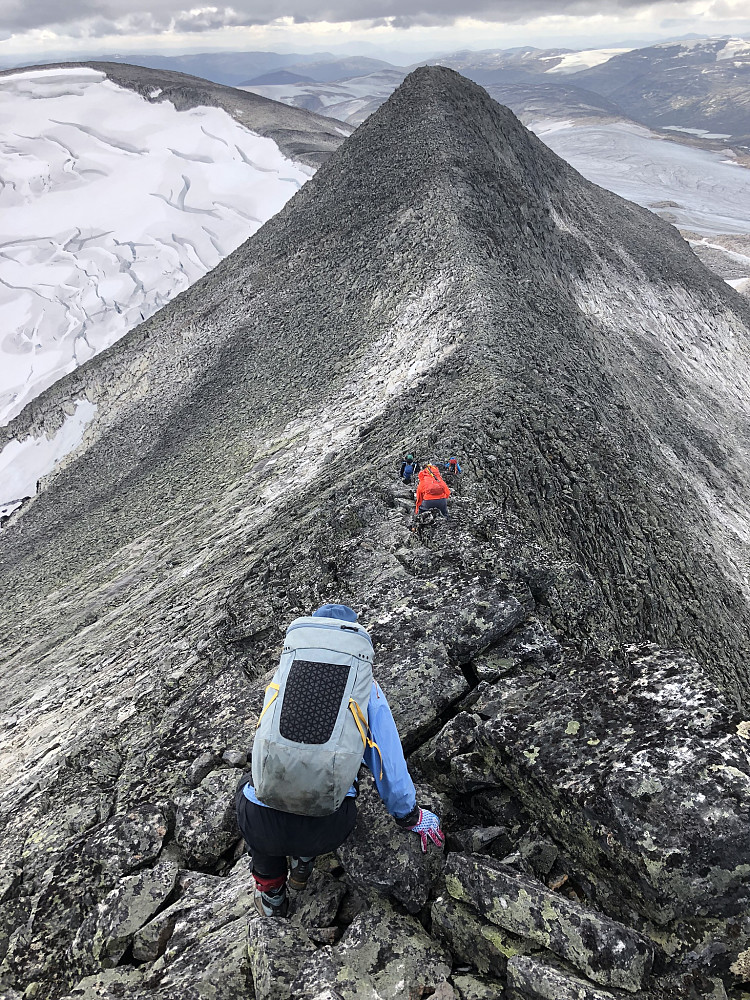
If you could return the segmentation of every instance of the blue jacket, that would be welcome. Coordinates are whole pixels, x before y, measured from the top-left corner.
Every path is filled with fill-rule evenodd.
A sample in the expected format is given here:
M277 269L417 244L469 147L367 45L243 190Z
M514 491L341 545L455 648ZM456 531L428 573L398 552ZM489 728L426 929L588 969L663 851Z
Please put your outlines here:
M368 721L372 741L377 744L382 755L382 778L381 773L381 760L377 750L367 746L362 760L373 775L378 792L389 813L397 819L405 818L416 807L416 795L414 785L408 770L396 725L385 695L377 683L373 682L368 707ZM258 805L266 805L256 797L252 784L246 784L243 791L248 800ZM353 796L357 794L353 785L346 795Z

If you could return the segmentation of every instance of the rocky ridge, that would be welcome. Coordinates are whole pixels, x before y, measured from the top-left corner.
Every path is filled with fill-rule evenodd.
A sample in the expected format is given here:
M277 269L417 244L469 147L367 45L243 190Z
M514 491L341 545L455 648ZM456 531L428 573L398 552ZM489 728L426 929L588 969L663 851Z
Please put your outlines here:
M750 967L747 752L743 503L748 311L742 300L704 270L669 225L583 181L478 89L448 70L418 70L253 240L166 309L27 407L15 429L52 428L71 401L84 395L99 406L81 448L0 535L3 652L0 913L0 980L9 997L393 997L397 996L611 998L737 997ZM421 856L417 839L396 829L365 782L357 828L337 858L320 858L314 886L280 925L251 915L251 877L230 807L285 622L334 597L356 606L375 640L377 677L390 698L422 801L443 816L450 854ZM458 452L466 470L448 522L428 545L410 531L410 496L393 478L404 446L428 458Z

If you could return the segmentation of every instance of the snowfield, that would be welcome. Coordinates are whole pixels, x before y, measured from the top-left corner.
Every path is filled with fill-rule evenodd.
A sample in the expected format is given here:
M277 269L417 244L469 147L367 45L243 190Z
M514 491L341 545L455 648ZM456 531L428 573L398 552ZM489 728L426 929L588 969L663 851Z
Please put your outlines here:
M10 441L0 454L0 516L7 515L18 506L23 498L34 496L38 479L51 473L61 460L72 452L81 443L85 429L96 413L96 406L86 400L77 400L73 411L53 437L28 438L22 441Z
M527 123L529 128L553 150L589 180L625 198L657 212L681 229L707 236L717 234L750 233L750 171L729 159L726 152L714 152L685 146L663 139L647 128L626 121L588 125L556 120L540 120Z
M23 71L0 78L0 308L4 320L0 337L0 425L9 422L32 397L112 343L212 268L277 212L314 171L284 157L275 143L240 126L222 109L204 107L179 112L168 102L154 103L110 82L103 73L87 68Z

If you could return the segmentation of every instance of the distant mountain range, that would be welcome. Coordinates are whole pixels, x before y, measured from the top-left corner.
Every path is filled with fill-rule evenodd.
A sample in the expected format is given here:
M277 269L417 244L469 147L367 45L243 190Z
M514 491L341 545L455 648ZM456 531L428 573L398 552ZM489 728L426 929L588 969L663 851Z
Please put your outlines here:
M590 112L616 114L655 128L672 129L687 136L721 141L750 151L750 41L733 38L709 38L659 44L630 51L617 48L586 50L520 48L511 50L459 51L427 62L448 66L489 89L490 94L519 114L530 100L539 105L547 104L556 114L587 105ZM330 75L326 81L338 81L334 100L328 87L309 82L314 75L300 63L295 65L286 64L285 69L308 79L304 82L257 80L244 86L271 98L341 118L356 98L356 103L345 119L357 125L392 92L410 69L381 65L377 74L368 69L355 76ZM344 69L342 64L324 63L331 74Z

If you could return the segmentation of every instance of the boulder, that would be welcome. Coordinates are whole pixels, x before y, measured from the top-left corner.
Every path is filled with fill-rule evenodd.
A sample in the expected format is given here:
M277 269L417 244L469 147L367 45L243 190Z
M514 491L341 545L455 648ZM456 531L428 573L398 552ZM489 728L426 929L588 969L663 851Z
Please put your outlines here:
M630 921L634 911L662 924L680 917L724 917L744 911L750 900L750 763L748 759L747 723L740 722L692 657L647 646L633 652L628 666L620 666L599 657L500 678L471 712L455 717L433 741L420 763L431 781L454 793L469 792L483 780L489 785L508 783L529 815L595 885L599 906Z
M487 977L481 977L465 974L454 974L452 980L455 994L458 1000L501 1000L506 994L503 985L497 980Z
M104 967L116 966L124 954L134 935L166 901L174 889L178 870L175 863L162 863L140 873L124 878L82 923L73 943L73 953L82 966L99 964Z
M596 982L635 992L641 988L650 973L653 961L653 947L632 929L561 897L540 883L497 862L482 857L451 854L446 865L446 886L453 897L470 904L486 919L521 937L529 938L575 965Z
M291 921L255 916L247 925L247 950L256 1000L289 1000L290 987L302 965L315 954L315 948L302 927Z
M248 927L253 918L247 914L227 920L225 924L218 924L207 919L208 915L204 910L202 917L207 932L198 935L197 939L189 949L181 951L161 974L155 994L168 1000L178 997L188 1000L237 1000L250 994L251 984L247 948L247 937Z
M71 945L81 925L97 902L106 896L122 878L154 861L160 852L168 827L163 809L151 803L144 803L121 815L116 816L66 845L37 883L30 884L31 905L28 919L11 935L6 955L0 968L0 980L22 981L47 977L55 983L58 990L65 989L80 976Z
M327 873L320 871L314 871L305 889L300 892L290 892L290 916L298 923L306 928L327 928L333 924L340 904L347 890L344 884Z
M348 1000L401 1000L405 998L417 998L434 989L450 975L450 959L444 948L428 936L423 927L412 917L399 913L386 901L373 896L368 910L357 916L336 946L321 948L302 965L291 989L291 996L297 1000L310 1000L329 987L338 991Z
M628 998L646 1000L645 994L624 993L619 990L604 989L593 984L552 959L542 959L537 956L520 955L513 958L508 962L507 975L508 984L514 991L514 995L533 1000L624 1000Z
M234 794L238 778L236 768L225 768L210 772L196 788L178 798L175 832L175 839L178 845L195 864L203 866L215 863L240 837L235 817Z
M373 623L370 630L376 645L376 675L390 701L402 740L408 748L415 745L441 712L453 704L471 688L462 669L482 652L490 648L526 618L534 604L527 588L520 584L512 586L501 581L486 582L464 573L442 574L442 560L438 560L434 569L416 575L395 599L391 580L380 599L389 610L387 615ZM439 577L435 580L423 579L425 575Z
M475 909L448 896L441 896L433 903L431 911L433 935L444 942L456 958L472 966L480 972L504 977L508 959L517 954L525 954L540 950L542 945L516 935L479 916Z
M148 993L144 981L146 977L143 970L129 967L103 969L92 975L83 978L76 983L68 994L60 1000L141 1000Z
M171 923L174 919L174 928L163 953L151 966L149 982L157 996L213 1000L236 1000L249 994L251 989L250 968L247 951L248 924L257 918L253 906L253 884L250 861L246 856L237 863L227 877L222 878L195 873L181 875L179 890L182 894L168 918Z

